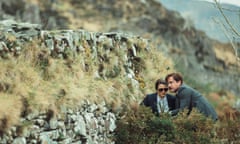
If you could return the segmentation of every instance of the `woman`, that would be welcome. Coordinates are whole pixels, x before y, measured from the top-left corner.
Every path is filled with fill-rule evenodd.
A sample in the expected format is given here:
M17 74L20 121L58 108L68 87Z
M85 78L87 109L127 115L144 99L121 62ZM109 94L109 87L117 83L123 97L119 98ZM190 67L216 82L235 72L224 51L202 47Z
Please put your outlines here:
M174 109L175 109L175 96L173 96L169 94L167 94L168 88L168 84L164 80L158 79L155 84L156 93L147 94L145 98L144 99L141 104L142 104L148 107L151 107L153 113L157 115L161 115L159 114L165 112L169 112Z

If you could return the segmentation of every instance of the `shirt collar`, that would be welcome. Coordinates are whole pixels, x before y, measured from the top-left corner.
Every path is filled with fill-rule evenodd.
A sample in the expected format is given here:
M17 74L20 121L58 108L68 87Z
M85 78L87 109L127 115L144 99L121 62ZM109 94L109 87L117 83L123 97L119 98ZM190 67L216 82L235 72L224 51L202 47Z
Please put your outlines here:
M163 101L167 100L166 96L165 94L164 98L160 98L160 97L157 93L157 101L160 102L158 101Z

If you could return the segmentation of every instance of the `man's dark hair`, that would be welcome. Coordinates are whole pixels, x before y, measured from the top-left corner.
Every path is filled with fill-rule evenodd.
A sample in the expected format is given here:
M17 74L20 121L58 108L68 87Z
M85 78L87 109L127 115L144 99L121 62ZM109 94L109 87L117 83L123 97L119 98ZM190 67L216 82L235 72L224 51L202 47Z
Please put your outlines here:
M181 74L179 73L172 73L168 74L165 78L166 83L167 82L169 78L169 77L173 77L174 80L178 82L178 81L182 81L180 82L183 83L183 78Z
M161 84L166 85L167 87L167 82L161 79L158 79L155 83L155 88L157 91L159 84Z

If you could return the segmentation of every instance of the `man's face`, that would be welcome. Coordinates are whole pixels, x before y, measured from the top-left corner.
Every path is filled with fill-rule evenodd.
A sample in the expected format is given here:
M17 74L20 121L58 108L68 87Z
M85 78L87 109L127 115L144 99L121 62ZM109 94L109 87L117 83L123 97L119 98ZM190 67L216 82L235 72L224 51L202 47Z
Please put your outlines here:
M178 89L181 85L181 81L175 81L173 77L170 77L167 79L169 91L172 92L177 92Z
M158 87L157 91L159 96L161 97L159 98L164 98L168 90L168 86L163 84L159 84Z

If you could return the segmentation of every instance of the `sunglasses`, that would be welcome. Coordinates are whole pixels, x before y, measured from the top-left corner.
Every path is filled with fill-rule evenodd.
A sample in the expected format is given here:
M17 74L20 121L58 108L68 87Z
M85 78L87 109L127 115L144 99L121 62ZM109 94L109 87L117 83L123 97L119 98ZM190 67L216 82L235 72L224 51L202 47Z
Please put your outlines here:
M164 89L165 92L168 91L168 88L161 88L157 90L160 92L162 92Z

